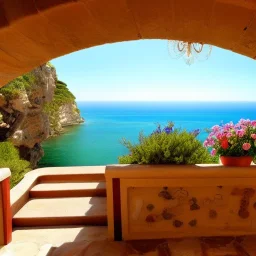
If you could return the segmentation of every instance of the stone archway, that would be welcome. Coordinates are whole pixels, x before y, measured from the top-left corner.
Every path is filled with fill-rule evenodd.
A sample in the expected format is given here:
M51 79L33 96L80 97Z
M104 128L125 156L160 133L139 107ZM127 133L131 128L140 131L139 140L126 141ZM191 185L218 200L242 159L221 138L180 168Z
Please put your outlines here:
M82 49L108 43L142 39L169 39L188 40L207 43L231 50L252 58L256 58L256 21L255 16L256 4L255 0L194 0L104 0L0 0L0 87L14 78L51 59Z

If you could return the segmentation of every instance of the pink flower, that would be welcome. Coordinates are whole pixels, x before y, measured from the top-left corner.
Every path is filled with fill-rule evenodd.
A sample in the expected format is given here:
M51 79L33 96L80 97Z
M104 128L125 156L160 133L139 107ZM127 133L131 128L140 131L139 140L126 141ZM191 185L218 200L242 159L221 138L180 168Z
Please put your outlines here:
M216 149L213 148L211 151L211 155L214 156L216 155Z
M216 132L220 130L220 126L218 125L213 126L211 129L214 131L212 132Z
M223 126L223 130L226 132L229 132L233 127L234 129L234 125L233 122L229 122L231 123L228 123Z
M254 121L251 121L251 125L255 127L256 125L256 120L252 120Z
M244 143L242 146L243 149L247 151L251 148L251 144L249 143Z
M248 119L244 120L246 119L240 119L238 123L240 125L242 125L247 126L251 124L251 121Z
M219 140L221 140L223 136L224 135L220 133L216 133L216 138Z
M209 135L209 137L211 137L215 135L214 131L213 133L212 131Z
M214 139L210 137L209 137L204 141L203 145L206 147L210 147L214 145L215 143Z
M226 135L227 139L228 138L232 137L232 133L230 132L229 131Z
M245 131L241 129L236 131L236 135L240 137L241 138L245 135Z
M242 130L243 128L244 130L248 127L246 125L242 125L240 126Z
M255 140L256 140L256 134L251 134L251 138Z

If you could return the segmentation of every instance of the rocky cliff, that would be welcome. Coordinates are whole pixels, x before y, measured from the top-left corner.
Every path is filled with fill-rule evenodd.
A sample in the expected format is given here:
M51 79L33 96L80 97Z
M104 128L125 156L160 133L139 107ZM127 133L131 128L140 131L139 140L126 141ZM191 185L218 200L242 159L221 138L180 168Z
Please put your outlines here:
M65 104L61 106L60 105L59 114L59 120L62 127L68 126L81 123L82 121L83 123L83 118L82 120L80 116L80 112L78 109L76 104L74 103L68 103L70 104Z
M45 140L50 136L58 134L62 131L63 127L67 125L71 125L83 122L75 102L75 98L72 93L68 90L65 83L58 81L55 68L49 64L45 64L35 69L28 74L19 77L0 89L0 141L4 141L8 139L19 149L21 157L31 162L32 169L34 168L43 155L43 150L40 143Z

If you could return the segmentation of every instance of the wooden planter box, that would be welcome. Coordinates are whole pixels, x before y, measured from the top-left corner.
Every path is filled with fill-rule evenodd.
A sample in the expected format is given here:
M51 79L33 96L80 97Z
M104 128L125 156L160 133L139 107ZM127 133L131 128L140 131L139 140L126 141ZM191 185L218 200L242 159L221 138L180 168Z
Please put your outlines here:
M108 216L109 238L115 240L158 239L165 238L207 236L230 236L256 234L256 167L226 167L219 165L198 165L188 166L168 165L164 166L142 165L115 165L117 166L106 166L107 193L108 207Z

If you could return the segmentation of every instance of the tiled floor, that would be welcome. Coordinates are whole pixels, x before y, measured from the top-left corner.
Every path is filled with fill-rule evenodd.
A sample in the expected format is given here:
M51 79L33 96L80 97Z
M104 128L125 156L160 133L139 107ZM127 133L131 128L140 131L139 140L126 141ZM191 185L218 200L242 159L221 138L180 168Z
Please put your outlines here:
M86 241L90 242L93 241L102 240L106 240L107 236L107 227L93 226L95 227L75 226L63 226L61 227L44 227L36 228L38 227L30 228L15 228L12 235L12 242L8 245L0 249L0 256L43 256L48 255L51 248L56 248L60 247L64 244L73 242L76 243L82 242L84 245ZM75 255L74 253L69 255Z
M54 228L48 228L18 229L14 230L12 243L0 250L0 256L125 256L134 255L157 256L256 256L256 236L239 237L235 238L234 237L196 238L172 239L164 240L146 240L123 242L112 242L107 240L107 227L70 227Z
M76 255L83 256L81 255L92 256L123 256L134 255L157 256L255 256L256 252L255 237L249 237L241 239L228 238L194 239L189 239L148 241L119 242L98 241L87 243L80 242L69 244L65 244L58 248L52 250L49 254L49 256L69 256Z

